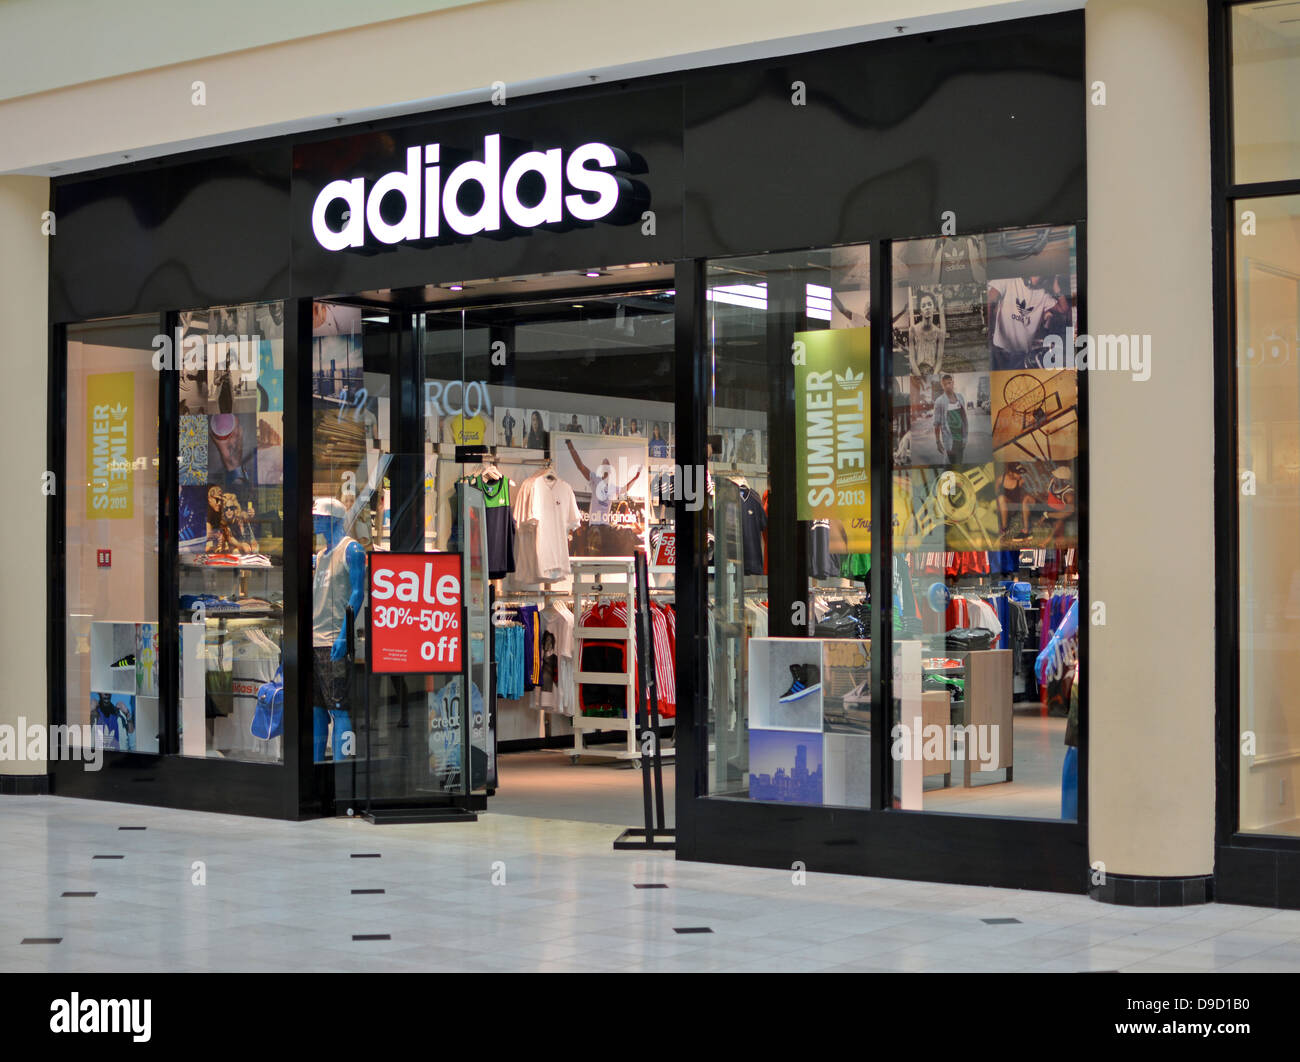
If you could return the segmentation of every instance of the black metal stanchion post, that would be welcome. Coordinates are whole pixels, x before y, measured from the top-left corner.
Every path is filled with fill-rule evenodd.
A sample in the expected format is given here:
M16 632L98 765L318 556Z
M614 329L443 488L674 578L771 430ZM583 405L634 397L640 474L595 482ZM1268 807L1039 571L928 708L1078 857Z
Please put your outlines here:
M634 564L636 618L637 682L636 713L637 739L641 754L643 789L644 827L626 829L613 843L614 849L625 850L637 849L672 850L675 846L675 830L665 827L658 727L658 712L652 616L649 605L649 582L647 556L643 550L637 550ZM657 815L657 824L652 809L652 801Z

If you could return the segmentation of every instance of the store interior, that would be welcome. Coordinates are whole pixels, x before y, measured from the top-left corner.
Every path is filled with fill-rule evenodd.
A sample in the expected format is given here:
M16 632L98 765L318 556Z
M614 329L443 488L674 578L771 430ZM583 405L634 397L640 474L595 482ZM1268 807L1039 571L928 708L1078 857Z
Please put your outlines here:
M860 435L862 473L834 513L807 512L793 500L806 486L789 396L805 394L808 378L772 360L794 340L837 369L841 395L870 379L869 283L866 247L711 261L705 271L711 367L707 476L677 466L674 269L658 263L366 293L313 303L311 354L313 589L312 731L315 762L333 767L336 807L432 805L468 786L492 812L633 826L643 821L642 752L636 741L636 615L632 557L644 550L668 824L673 814L677 600L673 498L696 498L707 515L709 683L705 704L708 794L724 798L870 808L872 667L868 435ZM896 244L893 371L893 643L896 677L890 741L901 722L984 728L969 748L918 740L895 757L893 806L948 813L1062 818L1067 753L1078 744L1069 708L1075 660L1056 650L1078 594L1078 528L1072 487L1079 447L1075 372L992 364L997 302L984 292L1032 273L1056 278L1057 325L1076 324L1073 231L980 238L978 283L960 248ZM285 435L284 305L271 302L180 313L178 337L203 355L179 373L177 585L182 623L177 728L180 754L276 765L285 759L274 707L284 639L284 480L292 458ZM158 489L157 465L140 461L99 483L95 434L130 433L134 454L150 436L159 396L143 321L69 336L70 399L128 419L69 425L69 472L90 482L80 523L70 511L69 590L80 618L70 631L69 699L83 720L112 723L117 747L146 752L159 748L156 582L147 576ZM384 550L469 553L469 677L378 674L367 670L364 556ZM112 539L90 533L97 504L119 507ZM770 618L770 600L789 596L792 618ZM107 543L122 551L110 568L92 547ZM1051 646L1055 676L1039 666Z

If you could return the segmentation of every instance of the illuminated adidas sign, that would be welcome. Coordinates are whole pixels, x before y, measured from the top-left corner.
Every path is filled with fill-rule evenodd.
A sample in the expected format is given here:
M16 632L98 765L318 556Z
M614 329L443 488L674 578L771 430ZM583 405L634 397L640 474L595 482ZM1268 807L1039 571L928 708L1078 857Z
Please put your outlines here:
M562 148L521 153L502 170L501 136L495 133L484 138L482 159L471 159L442 174L440 143L407 148L405 169L384 173L367 190L365 177L331 181L319 192L312 210L312 230L318 244L328 252L364 247L368 236L383 244L500 233L513 227L524 230L568 221L591 222L610 218L632 191L632 182L609 171L629 166L627 155L600 141L580 145L566 156ZM482 203L475 208L462 207L461 192L474 184L479 191L466 197ZM393 203L400 196L401 216L394 216Z

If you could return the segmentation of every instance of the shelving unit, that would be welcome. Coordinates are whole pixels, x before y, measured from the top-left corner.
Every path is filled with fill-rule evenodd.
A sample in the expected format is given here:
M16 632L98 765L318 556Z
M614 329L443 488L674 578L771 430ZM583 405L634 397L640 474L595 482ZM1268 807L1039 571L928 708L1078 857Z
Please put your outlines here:
M629 557L614 558L577 558L572 560L575 669L574 674L576 713L572 719L575 746L570 754L573 764L584 755L640 762L641 754L636 742L636 683L634 667L635 637L635 591L634 560ZM583 685L622 686L625 694L624 717L584 716L581 707L581 689ZM624 670L620 672L598 672L582 670L584 644L589 641L611 641L624 643ZM608 597L618 597L627 604L627 623L622 627L592 627L581 624L587 603ZM626 747L588 747L583 740L587 732L622 730L626 736ZM605 589L605 582L613 575L616 589L613 593Z
M90 629L91 698L105 692L116 698L130 698L135 730L121 747L130 751L156 753L160 751L159 735L161 727L157 664L157 623L132 621L94 621ZM180 627L180 664L183 741L187 723L197 710L197 732L201 743L203 737L204 689L203 630L201 625L183 623ZM135 664L129 667L113 667L114 662L134 654Z

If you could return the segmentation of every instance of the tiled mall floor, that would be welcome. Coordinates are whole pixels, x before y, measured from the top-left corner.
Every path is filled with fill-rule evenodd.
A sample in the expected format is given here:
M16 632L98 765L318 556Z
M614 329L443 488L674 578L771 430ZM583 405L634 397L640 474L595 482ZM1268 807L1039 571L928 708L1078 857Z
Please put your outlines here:
M487 814L476 823L377 827L353 819L287 823L46 797L0 798L0 971L684 971L1009 971L1013 970L1300 971L1300 913L1223 905L1155 910L1104 906L1084 897L813 874L800 886L785 872L675 862L670 853L613 852L611 826ZM207 883L195 885L195 862L202 862Z

